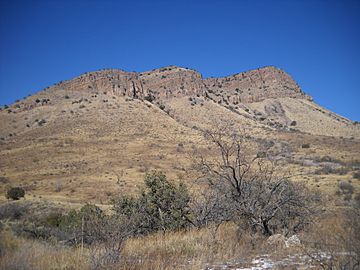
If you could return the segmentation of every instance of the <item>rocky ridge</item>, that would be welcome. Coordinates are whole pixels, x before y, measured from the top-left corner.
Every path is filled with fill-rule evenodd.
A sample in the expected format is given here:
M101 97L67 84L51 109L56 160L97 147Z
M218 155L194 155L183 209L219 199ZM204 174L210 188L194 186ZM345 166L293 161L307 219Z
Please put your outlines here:
M56 88L74 90L93 90L109 92L121 96L127 96L133 98L146 99L151 100L166 99L174 97L193 96L204 96L213 100L219 103L223 102L227 104L237 104L243 102L256 102L271 98L278 98L287 97L312 99L305 94L294 80L285 72L275 67L271 66L245 72L222 78L213 78L203 79L201 74L193 70L174 66L170 66L145 72L129 72L113 69L108 69L86 73L72 80L61 82L54 87Z

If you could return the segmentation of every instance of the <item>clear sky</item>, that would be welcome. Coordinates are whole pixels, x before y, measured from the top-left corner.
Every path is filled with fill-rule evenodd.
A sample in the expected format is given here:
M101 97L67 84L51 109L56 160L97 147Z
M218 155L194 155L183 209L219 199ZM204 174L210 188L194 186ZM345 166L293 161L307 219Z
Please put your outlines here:
M317 103L335 112L354 120L360 121L360 1L341 0L337 1L326 0L240 1L221 0L215 1L178 0L149 1L69 0L46 1L30 0L25 1L11 0L0 0L0 104L9 104L18 99L40 90L59 81L72 78L85 72L106 68L117 68L129 71L143 71L168 65L176 65L196 69L206 77L228 75L268 65L274 65L288 72L297 81L304 91L312 96Z

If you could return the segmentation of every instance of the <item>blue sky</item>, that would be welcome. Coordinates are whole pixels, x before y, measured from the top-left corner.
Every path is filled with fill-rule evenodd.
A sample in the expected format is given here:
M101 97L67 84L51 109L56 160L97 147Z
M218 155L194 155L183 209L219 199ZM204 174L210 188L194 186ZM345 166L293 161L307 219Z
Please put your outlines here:
M268 65L274 65L288 72L297 81L304 91L314 97L315 102L353 120L360 120L360 11L360 1L319 1L315 0L251 1L194 1L154 1L93 1L76 1L0 0L0 104L7 104L42 89L59 81L72 78L82 73L103 68L118 68L130 71L143 71L168 65L176 65L196 69L206 77L228 75Z

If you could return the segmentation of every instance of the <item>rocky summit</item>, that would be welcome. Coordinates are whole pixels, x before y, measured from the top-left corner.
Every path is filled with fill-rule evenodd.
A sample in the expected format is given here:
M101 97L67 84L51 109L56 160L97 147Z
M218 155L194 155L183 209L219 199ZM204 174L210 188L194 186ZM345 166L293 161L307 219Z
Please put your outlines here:
M201 74L193 70L174 66L170 66L146 72L126 72L121 70L109 69L93 72L86 73L74 79L60 83L55 87L59 89L78 90L83 90L96 89L110 92L117 95L143 99L147 97L154 99L159 99L197 95L208 97L217 102L222 101L237 104L243 102L255 102L270 98L290 97L295 98L309 98L302 91L296 82L285 72L275 67L266 67L241 73L229 77L203 79Z

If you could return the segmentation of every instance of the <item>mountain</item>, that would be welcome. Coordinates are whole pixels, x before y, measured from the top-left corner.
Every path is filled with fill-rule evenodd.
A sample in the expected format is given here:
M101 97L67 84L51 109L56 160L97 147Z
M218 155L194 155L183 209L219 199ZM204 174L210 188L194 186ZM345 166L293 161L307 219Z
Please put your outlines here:
M249 138L277 155L282 168L295 175L294 180L304 181L310 187L333 195L338 189L338 180L348 181L353 179L353 172L360 169L360 125L330 111L315 103L286 72L271 66L245 72L226 77L203 79L201 74L191 69L171 66L140 73L109 69L86 73L73 79L61 82L0 110L0 159L1 193L9 185L23 185L27 190L28 196L35 200L47 200L70 203L81 203L85 201L104 203L116 192L136 192L144 174L148 169L161 169L174 179L181 179L193 185L193 180L190 170L192 162L190 157L195 150L206 151L207 145L201 131L228 123L247 134ZM357 193L360 187L359 181L353 181Z

